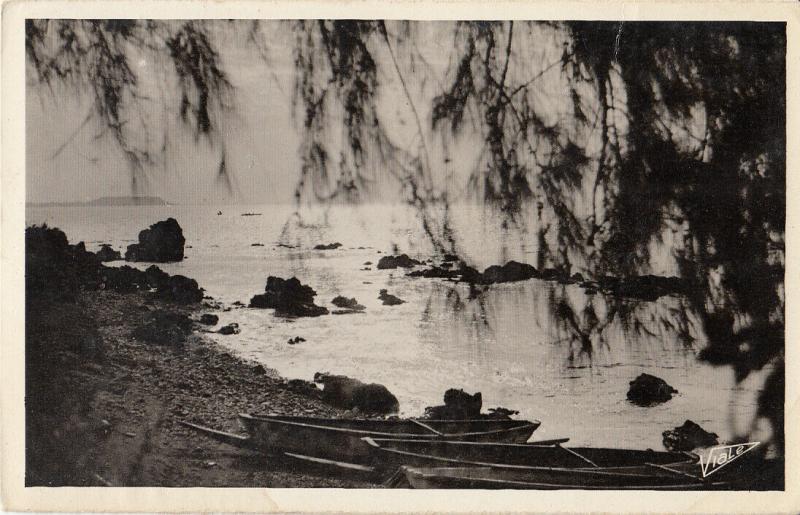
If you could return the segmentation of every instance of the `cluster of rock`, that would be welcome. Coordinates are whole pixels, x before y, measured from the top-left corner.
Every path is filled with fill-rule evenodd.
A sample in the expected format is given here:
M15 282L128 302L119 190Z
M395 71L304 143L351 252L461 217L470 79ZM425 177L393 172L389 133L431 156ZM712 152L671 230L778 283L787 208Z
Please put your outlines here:
M479 391L473 395L467 393L462 389L448 389L444 395L444 404L425 408L423 418L428 419L440 419L459 420L474 419L480 416L482 405L482 396Z
M313 247L314 250L333 250L337 249L342 246L342 244L338 242L333 242L335 243L323 244L318 244Z
M163 300L184 304L192 304L201 302L203 298L203 291L195 280L181 275L170 275L163 271L154 264L143 271L129 266L115 267L103 267L100 272L103 287L121 293L131 293L138 290L153 291L156 297Z
M600 291L610 295L647 301L653 301L665 295L688 293L688 288L684 280L676 277L664 277L652 275L646 275L627 278L620 278L612 276L601 276L596 281L585 280L579 272L571 275L566 271L552 268L538 269L530 264L510 261L503 265L491 265L482 272L461 262L457 267L452 264L458 261L455 255L447 255L441 264L409 272L407 277L439 278L479 285L488 285L536 279L554 281L563 284L578 284L591 294ZM386 258L397 259L388 255ZM421 263L414 261L416 265Z
M101 263L110 254L102 249L100 255L87 251L83 242L74 245L70 245L65 234L60 229L33 226L26 229L26 291L34 293L46 293L60 297L71 297L81 289L107 289L122 293L131 293L137 291L150 291L159 299L184 304L199 303L203 298L203 291L193 279L179 275L169 275L154 265L143 271L129 266L115 267L107 267Z
M488 409L488 413L482 413L482 396L480 392L474 394L470 394L461 389L456 389L450 388L444 394L443 405L426 407L422 418L428 420L435 420L439 419L450 420L499 419L510 419L511 415L518 414L518 411L500 407Z
M378 262L377 269L383 269L410 268L423 264L421 262L409 257L407 254L403 254L396 256L382 256Z
M66 235L60 230L43 225L28 227L25 232L25 264L26 294L35 296L44 295L70 301L81 288L97 288L101 281L99 273L102 266L97 256L87 250L82 242L75 245L69 244Z
M313 317L328 314L328 309L314 304L314 298L317 293L310 286L304 285L295 277L284 279L278 277L268 276L265 293L253 296L248 307L274 309L277 315L295 317Z
M183 261L185 240L181 227L173 217L164 221L160 221L141 231L138 236L138 243L129 245L125 254L125 261L167 262Z
M674 394L680 393L662 379L652 375L643 373L630 382L630 387L627 396L628 400L634 404L645 407L666 402L670 400Z

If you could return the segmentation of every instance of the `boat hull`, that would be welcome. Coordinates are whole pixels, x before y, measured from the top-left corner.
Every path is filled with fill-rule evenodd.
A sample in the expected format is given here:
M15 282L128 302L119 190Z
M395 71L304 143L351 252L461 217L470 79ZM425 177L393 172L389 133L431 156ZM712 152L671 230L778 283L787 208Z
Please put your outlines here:
M374 456L373 448L362 438L369 437L386 437L416 440L454 439L477 442L488 441L511 442L523 442L528 440L538 426L538 422L508 420L472 421L424 421L423 425L407 420L355 420L315 419L296 417L259 417L243 414L238 418L250 436L253 447L265 453L287 452L322 458L331 458L344 462L369 464Z
M569 448L556 445L446 441L442 440L430 441L368 438L364 441L371 445L373 454L372 465L381 468L390 468L404 465L420 467L488 467L494 469L521 470L546 468L550 470L563 469L567 471L584 468L593 469L601 468L621 473L653 463L653 467L679 463L691 464L697 462L697 456L681 453L602 448Z
M512 474L489 467L423 468L413 467L402 467L401 471L407 482L404 486L416 489L524 489L547 490L707 490L729 489L733 486L729 482L711 480L707 481L674 475L656 473L617 473L609 471L595 471L595 475L583 474L574 471L570 474L552 474L547 471L528 471Z

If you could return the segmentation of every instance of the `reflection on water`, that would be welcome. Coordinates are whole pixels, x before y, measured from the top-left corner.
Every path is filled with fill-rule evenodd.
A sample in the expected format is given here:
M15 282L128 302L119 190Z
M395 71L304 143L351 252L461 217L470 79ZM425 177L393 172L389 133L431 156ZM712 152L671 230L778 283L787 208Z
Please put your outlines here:
M442 280L405 278L403 270L377 270L374 263L394 246L426 260L432 252L412 212L384 207L338 208L297 220L286 206L169 206L142 208L29 208L28 223L46 223L63 229L73 243L83 239L91 250L103 242L124 247L145 226L171 215L183 226L188 247L185 262L162 265L163 270L196 278L209 295L229 306L263 291L267 276L296 276L318 292L317 304L328 306L335 295L354 297L367 308L366 313L293 320L274 317L271 310L237 309L220 313L220 323L238 322L242 330L240 335L214 337L241 355L262 362L287 377L311 379L316 371L338 373L385 384L399 398L404 414L420 415L425 406L440 403L444 390L453 387L482 392L485 407L505 406L543 422L538 437L569 437L578 444L661 448L661 432L691 419L726 439L747 428L756 413L756 395L765 377L762 371L737 386L729 367L711 367L695 359L704 342L701 335L693 333L691 321L682 320L678 297L663 297L656 302L609 305L603 295L587 295L582 288L535 280L499 285L479 290ZM532 262L535 250L521 241L513 242L479 211L454 212L453 225L471 263L480 268L509 259ZM641 373L657 374L681 393L660 407L640 408L626 402L627 383ZM383 287L408 302L399 306L383 306L377 297ZM620 309L636 309L635 325L626 327L614 313ZM341 250L310 251L316 243L342 242ZM300 345L287 345L287 340L299 335L307 340ZM262 212L263 216L241 217L243 212ZM667 262L658 273L671 273Z

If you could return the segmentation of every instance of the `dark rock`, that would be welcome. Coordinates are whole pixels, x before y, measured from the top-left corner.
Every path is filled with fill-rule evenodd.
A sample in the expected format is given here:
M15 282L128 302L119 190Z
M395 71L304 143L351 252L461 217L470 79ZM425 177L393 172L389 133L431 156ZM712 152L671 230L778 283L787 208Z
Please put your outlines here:
M165 287L168 283L170 275L165 272L155 265L150 265L145 271L147 282L149 287L157 289Z
M459 259L457 255L451 254L445 254L443 258L444 263L445 262L454 262L459 261Z
M406 253L398 256L385 256L381 257L377 265L377 269L395 269L399 267L404 268L410 268L422 264L421 262L411 258Z
M304 342L307 340L306 339L299 336L294 337L296 338L291 338L286 342L290 345L293 345L299 343Z
M317 295L313 289L306 285L302 285L298 279L293 277L287 280L281 278L270 276L267 281L264 294L254 296L249 303L251 308L268 308L275 309L277 315L294 317L309 316L320 316L328 313L327 308L315 305L313 297Z
M286 384L287 389L294 392L320 399L322 396L322 392L315 383L299 379L291 379Z
M203 291L195 280L181 275L168 276L170 277L156 289L156 295L157 297L165 300L182 304L190 304L202 302L203 296Z
M468 394L463 389L448 389L444 395L444 405L430 407L426 407L423 418L432 419L473 419L480 418L480 412L482 404L482 396L480 391L473 395Z
M448 269L443 266L440 267L436 266L410 272L405 276L410 277L436 278L457 279L460 277L460 272L458 271Z
M132 336L137 340L154 344L173 346L179 346L186 342L187 336L191 333L192 321L188 316L180 313L164 311L156 311L151 313L149 320L142 325L138 327L132 332Z
M343 296L337 296L330 302L334 305L341 308L344 308L355 311L362 311L366 309L363 305L359 304L355 298L347 298Z
M102 244L101 249L96 252L97 257L101 262L116 261L122 259L122 255L119 251L115 250L108 244Z
M184 249L185 239L181 228L176 220L171 217L164 221L157 222L139 233L139 243L129 245L125 254L125 260L131 261L171 262L180 261L184 258Z
M383 414L396 413L399 409L399 403L397 399L384 385L373 383L369 384L341 375L332 375L320 373L315 373L314 382L323 384L322 400L331 405L345 409L357 409L364 413L373 414Z
M369 266L373 264L371 261L367 261L362 264L365 266Z
M531 265L514 261L510 261L502 266L494 265L487 268L483 273L483 283L490 284L521 281L531 279L539 276L538 271Z
M382 301L383 305L390 305L388 306L398 305L404 303L405 301L393 295L389 294L386 289L381 289L379 293L378 299Z
M262 247L265 245L261 243L253 243L252 242L251 247Z
M702 427L690 420L686 420L682 426L675 427L673 430L667 430L662 433L664 447L671 451L691 451L697 448L703 448L718 445L719 443L717 434L705 431Z
M640 406L648 406L669 401L678 391L659 378L648 374L641 374L634 380L630 382L630 387L626 397L633 403Z
M202 314L200 318L200 323L206 325L215 325L218 323L219 319L220 318L216 315L212 314Z
M263 375L267 373L266 369L261 364L257 364L252 367L253 374L254 373L258 375Z
M119 293L131 293L140 289L150 289L150 287L146 273L129 266L125 265L120 267L106 267L101 270L101 274L105 289L115 291Z
M342 244L338 242L334 242L336 243L324 244L318 244L314 246L314 250L334 250L342 246Z
M483 275L474 268L462 263L458 271L459 275L459 280L465 282L472 284L483 284Z
M240 330L237 323L231 323L220 328L217 332L223 335L230 335L239 334Z
M80 286L90 289L99 288L102 283L100 271L102 267L99 258L94 254L85 250L85 244L70 245L65 234L61 230L44 226L27 227L25 231L25 281L26 293L35 295L43 293L65 300L73 300Z
M575 283L583 283L584 279L581 273L580 273L575 272L570 278L571 281Z

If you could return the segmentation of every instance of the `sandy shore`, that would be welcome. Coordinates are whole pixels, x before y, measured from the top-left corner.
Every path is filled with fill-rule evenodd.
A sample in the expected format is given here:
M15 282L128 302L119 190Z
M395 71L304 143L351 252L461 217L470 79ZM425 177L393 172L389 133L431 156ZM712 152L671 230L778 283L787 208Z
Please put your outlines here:
M28 304L28 348L46 348L46 359L32 355L28 367L27 485L46 485L301 487L367 487L371 485L349 479L299 473L290 465L273 463L265 457L215 442L178 424L178 420L187 420L229 431L241 432L235 417L239 412L331 416L342 413L318 400L312 393L304 393L262 367L237 359L202 334L203 327L197 324L182 347L138 341L130 334L156 310L188 314L195 319L206 310L159 301L146 292L122 294L104 290L81 292L74 304L32 299Z

